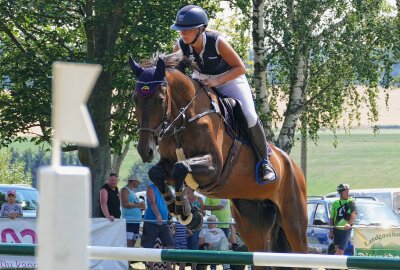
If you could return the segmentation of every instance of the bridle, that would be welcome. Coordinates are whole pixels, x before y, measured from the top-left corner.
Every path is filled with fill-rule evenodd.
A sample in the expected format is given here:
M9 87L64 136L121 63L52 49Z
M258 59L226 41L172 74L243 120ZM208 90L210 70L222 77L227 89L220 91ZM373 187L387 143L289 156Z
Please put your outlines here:
M200 87L196 92L194 96L188 103L185 107L179 109L179 113L172 121L168 121L171 115L171 105L170 88L165 77L163 81L148 81L150 82L137 81L137 83L148 84L159 83L166 88L165 93L164 106L163 104L164 109L162 118L159 124L155 128L145 127L138 127L138 133L143 132L148 132L153 133L155 140L156 144L163 139L164 136L172 136L177 134L182 131L185 127L185 123L188 122L190 123L208 114L213 113L219 113L219 107L212 99L209 92L203 87ZM197 97L199 89L205 90L212 104L212 109L209 109L187 120L185 114L186 112ZM177 121L181 118L183 124L179 127L176 126ZM146 96L147 97L154 93L154 91Z
M160 87L165 87L165 95L163 107L164 107L163 115L161 120L159 124L154 128L146 127L141 127L141 125L138 129L138 133L143 132L143 131L152 133L156 140L154 141L158 142L158 138L162 136L164 130L167 123L167 120L170 114L170 105L169 90L168 83L165 79L161 81L151 81L147 82L141 81L137 81L137 83L148 84L160 83ZM147 97L153 94L155 92L150 92L149 94L145 95L140 95L146 97Z

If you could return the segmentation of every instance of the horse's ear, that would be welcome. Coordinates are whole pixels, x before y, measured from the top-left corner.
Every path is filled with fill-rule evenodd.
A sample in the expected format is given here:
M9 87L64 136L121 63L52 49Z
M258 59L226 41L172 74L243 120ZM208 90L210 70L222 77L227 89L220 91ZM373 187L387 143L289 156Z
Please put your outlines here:
M129 56L129 63L131 67L131 68L135 74L136 78L139 78L140 74L141 75L144 70L139 64L135 62L131 56Z
M163 80L165 76L165 63L163 59L161 58L159 58L157 62L156 68L155 72L154 77L160 80Z

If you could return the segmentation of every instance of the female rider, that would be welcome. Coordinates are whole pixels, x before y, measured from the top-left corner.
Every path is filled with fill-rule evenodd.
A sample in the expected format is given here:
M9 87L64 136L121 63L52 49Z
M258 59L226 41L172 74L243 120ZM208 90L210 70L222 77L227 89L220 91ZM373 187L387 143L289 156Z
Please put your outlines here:
M195 61L200 69L194 71L193 78L200 79L207 87L215 87L218 91L226 96L235 98L241 102L243 110L249 129L249 138L259 160L260 164L257 178L264 183L276 180L276 173L269 160L267 148L267 143L263 128L258 118L255 108L250 87L245 76L246 68L238 55L226 40L215 31L206 31L208 20L206 12L200 7L193 5L188 5L181 9L177 14L175 22L170 28L179 32L180 38L174 47L174 52L181 50L184 55Z

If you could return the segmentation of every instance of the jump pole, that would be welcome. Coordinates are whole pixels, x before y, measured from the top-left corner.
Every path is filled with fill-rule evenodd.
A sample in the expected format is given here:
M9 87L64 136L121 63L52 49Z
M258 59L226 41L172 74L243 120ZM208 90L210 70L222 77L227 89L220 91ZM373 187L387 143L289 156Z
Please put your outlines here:
M226 264L243 265L266 266L295 267L324 268L351 269L400 269L400 258L372 257L330 255L280 253L250 252L214 251L153 249L135 248L113 247L88 246L86 251L90 259L107 260L117 260L150 261L159 262L163 261L170 262L194 262L206 264ZM23 244L0 244L0 254L27 256L34 255L35 245Z
M41 199L40 209L38 213L38 236L37 261L39 270L54 270L89 269L88 251L87 247L90 243L90 218L91 209L90 205L91 175L89 169L84 167L61 166L61 147L63 142L73 143L80 146L94 147L99 144L86 105L87 100L101 70L101 66L97 65L79 64L56 62L53 64L52 99L52 126L53 130L52 147L52 162L51 166L40 167L38 171L39 187Z

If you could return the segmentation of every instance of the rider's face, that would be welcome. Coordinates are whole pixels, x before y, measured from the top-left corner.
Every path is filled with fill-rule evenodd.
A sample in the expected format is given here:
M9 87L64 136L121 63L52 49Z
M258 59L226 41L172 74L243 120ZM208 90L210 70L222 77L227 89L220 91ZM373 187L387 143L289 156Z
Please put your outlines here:
M195 29L183 30L179 31L179 33L184 43L187 44L191 43L194 39L199 30L198 28L193 28Z

